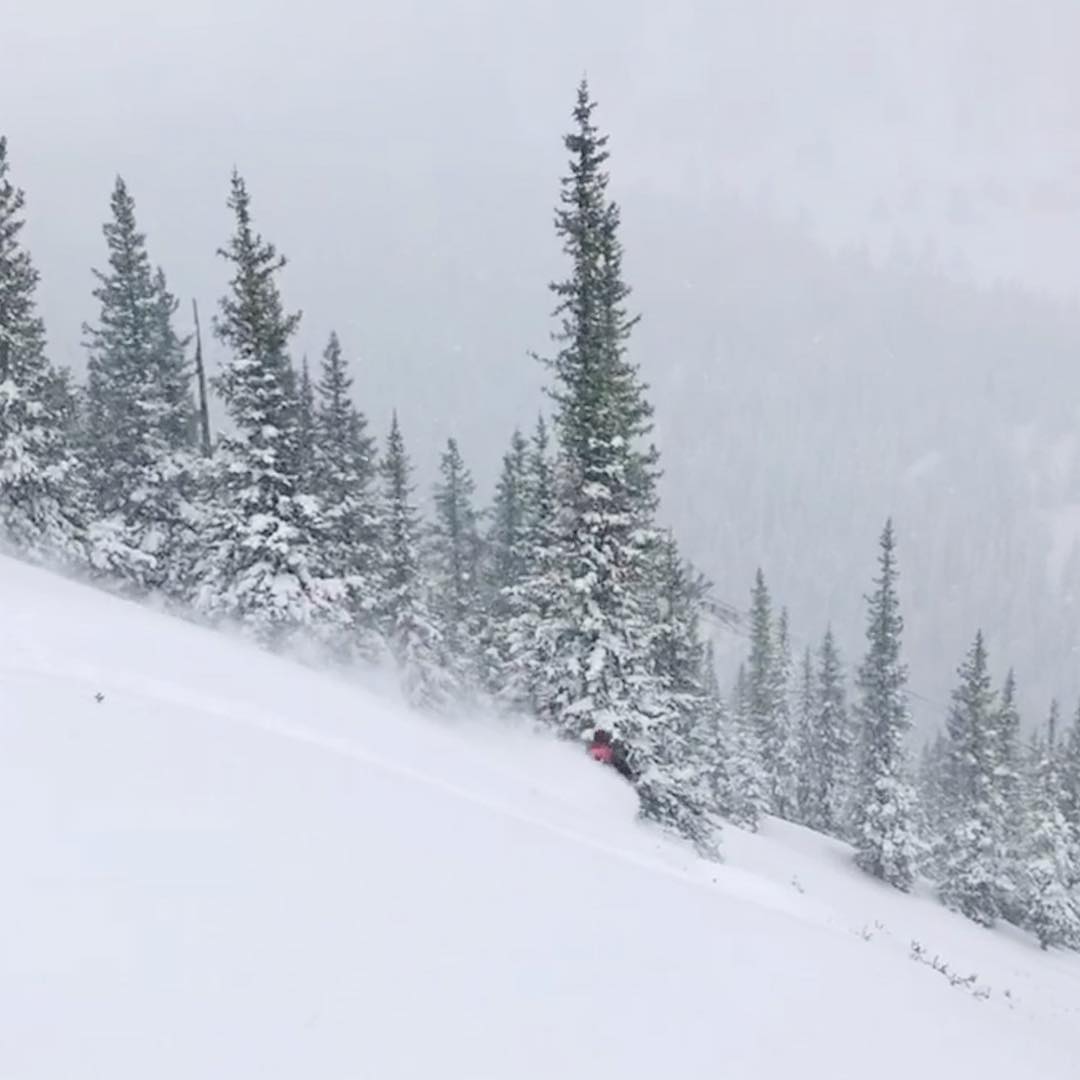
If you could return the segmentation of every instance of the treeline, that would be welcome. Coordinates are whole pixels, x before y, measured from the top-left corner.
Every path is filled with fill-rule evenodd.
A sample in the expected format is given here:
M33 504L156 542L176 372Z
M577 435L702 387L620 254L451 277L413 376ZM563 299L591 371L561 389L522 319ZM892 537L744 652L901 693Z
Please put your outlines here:
M785 615L776 616L762 575L753 589L749 657L730 695L721 690L704 626L710 589L658 522L659 455L649 441L652 408L627 346L635 324L623 275L619 208L608 195L607 140L594 124L594 103L583 83L577 98L555 226L566 256L567 276L552 285L556 324L548 368L550 409L529 433L511 433L492 500L482 507L455 440L448 439L428 515L418 505L405 437L396 416L381 446L355 400L342 344L332 332L314 373L289 352L301 316L286 306L278 284L284 258L256 231L246 182L234 173L228 198L235 228L220 252L232 275L212 323L226 360L210 384L230 419L226 431L210 438L199 351L177 328L177 300L150 258L129 190L118 179L104 230L108 260L95 274L98 318L85 328L88 373L84 386L50 364L34 299L38 276L20 240L24 195L10 182L6 143L0 140L0 541L20 556L72 568L137 598L154 595L190 618L239 625L269 648L310 650L339 663L391 666L408 701L418 708L450 712L482 705L529 717L570 739L606 727L626 750L644 816L677 831L714 856L722 819L753 827L768 812L853 841L861 868L905 890L923 867L935 874L946 902L983 921L1006 917L1036 929L1044 943L1078 943L1080 729L1036 743L1026 758L1015 748L1018 728L998 721L1014 693L967 714L961 689L947 733L915 778L909 764L907 694L892 526L882 536L879 574L868 602L867 645L851 709L833 635L794 665Z
M902 620L898 602L895 539L890 522L882 535L878 576L867 602L867 652L854 677L856 701L848 707L844 670L830 629L815 652L806 648L797 667L793 663L785 611L776 615L760 572L751 595L749 656L738 677L731 709L743 752L730 759L742 763L745 779L733 789L752 796L726 807L728 814L753 827L761 813L771 813L852 843L861 868L907 892L922 875L948 907L988 927L1001 919L1035 933L1041 945L1080 948L1080 708L1067 731L1063 731L1056 702L1045 725L1035 725L1024 742L1015 675L1010 670L999 689L994 689L984 637L979 631L960 668L942 732L924 747L916 766L908 757L907 669L901 658Z

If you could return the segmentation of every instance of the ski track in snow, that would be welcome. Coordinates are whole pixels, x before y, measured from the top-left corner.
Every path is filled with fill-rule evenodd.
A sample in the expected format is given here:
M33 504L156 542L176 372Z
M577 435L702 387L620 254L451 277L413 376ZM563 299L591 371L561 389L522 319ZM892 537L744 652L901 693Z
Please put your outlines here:
M568 746L492 722L424 720L341 679L270 656L244 644L0 558L0 851L0 1040L0 1078L287 1077L635 1078L641 1076L862 1079L870 1061L877 1080L912 1076L1074 1080L1080 1051L1080 957L1040 951L1011 928L987 932L943 910L925 890L907 898L857 874L844 845L772 820L758 836L727 828L724 865L706 864L680 843L634 821L632 793ZM981 1002L907 956L912 940L992 992Z
M507 802L482 796L444 779L361 749L347 738L324 735L263 709L253 710L238 700L210 697L189 691L176 684L142 678L129 672L106 671L93 665L73 664L68 671L40 664L21 663L16 669L8 669L8 675L31 676L47 681L78 683L86 699L107 688L106 700L122 695L129 700L142 700L150 713L154 704L166 703L231 724L241 724L263 733L358 762L392 776L440 792L615 859L699 887L707 887L701 861L688 854L686 867L680 869L612 844L603 843L578 830L561 827L538 816L525 814ZM820 922L773 887L753 875L725 866L705 865L704 871L712 874L712 885L728 878L728 895L738 901L767 906L774 911L803 921ZM670 851L678 851L681 843L676 837L667 837ZM0 678L8 666L0 663Z

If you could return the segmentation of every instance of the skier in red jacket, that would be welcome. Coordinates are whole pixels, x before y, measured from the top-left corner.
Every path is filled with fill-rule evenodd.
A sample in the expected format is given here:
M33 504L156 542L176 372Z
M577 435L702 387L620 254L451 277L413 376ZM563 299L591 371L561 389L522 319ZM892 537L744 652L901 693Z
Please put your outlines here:
M611 734L606 729L597 728L587 748L587 752L594 761L613 766L625 779L632 781L636 778L622 745L612 740Z
M606 764L613 764L614 750L611 741L610 733L599 727L594 734L587 751L593 760Z

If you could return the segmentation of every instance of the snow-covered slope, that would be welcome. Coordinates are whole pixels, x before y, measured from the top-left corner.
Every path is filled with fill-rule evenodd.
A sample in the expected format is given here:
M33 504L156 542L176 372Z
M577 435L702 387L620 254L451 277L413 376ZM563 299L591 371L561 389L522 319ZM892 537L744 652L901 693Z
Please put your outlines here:
M904 898L855 874L841 846L774 822L758 837L727 830L725 866L710 865L634 821L629 789L570 748L487 722L448 724L417 718L334 676L312 672L233 641L8 561L0 561L0 1076L6 1078L423 1078L789 1078L1075 1078L1080 1057L1080 957L1043 953L1017 933L980 931L922 897ZM984 1001L908 956L912 939L991 993Z

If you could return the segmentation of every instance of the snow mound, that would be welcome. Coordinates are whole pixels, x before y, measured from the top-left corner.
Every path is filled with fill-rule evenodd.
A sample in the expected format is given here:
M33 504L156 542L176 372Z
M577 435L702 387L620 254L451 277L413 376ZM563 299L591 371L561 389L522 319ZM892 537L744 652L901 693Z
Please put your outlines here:
M232 640L4 559L0 564L0 1077L37 1078L460 1078L464 1080L583 1078L949 1078L1074 1080L1080 1058L1080 957L1040 951L1012 930L986 931L947 913L928 896L904 897L856 874L844 846L772 821L758 837L727 829L725 865L712 865L634 820L635 799L626 786L567 746L488 721L451 724L416 717L336 676L303 668ZM954 974L977 978L961 986L910 955L913 940Z

